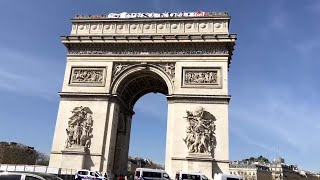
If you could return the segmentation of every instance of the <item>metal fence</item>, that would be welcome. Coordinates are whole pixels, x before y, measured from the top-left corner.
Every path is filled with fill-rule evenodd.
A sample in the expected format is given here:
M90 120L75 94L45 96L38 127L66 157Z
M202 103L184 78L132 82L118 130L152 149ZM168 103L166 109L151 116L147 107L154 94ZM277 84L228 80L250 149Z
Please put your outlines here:
M0 164L0 170L5 171L20 171L33 172L37 172L54 174L65 180L74 180L74 177L77 170L75 169L57 168L45 166L37 165L23 165L5 164Z

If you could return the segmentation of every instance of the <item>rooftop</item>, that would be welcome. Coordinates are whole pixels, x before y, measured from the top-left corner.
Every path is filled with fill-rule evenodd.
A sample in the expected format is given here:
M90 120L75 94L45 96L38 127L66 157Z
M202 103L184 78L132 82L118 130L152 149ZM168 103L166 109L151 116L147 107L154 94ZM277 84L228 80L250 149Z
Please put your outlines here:
M95 15L76 15L74 19L134 19L153 18L179 18L184 17L182 18L193 17L229 17L229 16L228 12L208 12L199 11L195 12L178 12L174 13L170 12L160 13L126 13L128 12L114 13Z

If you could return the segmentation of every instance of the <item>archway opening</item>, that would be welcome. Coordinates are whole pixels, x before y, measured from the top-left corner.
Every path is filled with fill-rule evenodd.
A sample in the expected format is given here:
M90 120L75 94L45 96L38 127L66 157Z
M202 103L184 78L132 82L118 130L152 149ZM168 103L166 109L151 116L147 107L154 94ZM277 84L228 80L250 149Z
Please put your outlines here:
M129 155L135 155L144 158L149 158L158 164L164 165L166 143L167 101L165 95L168 95L172 86L167 74L163 70L152 65L147 65L146 67L140 66L129 68L121 74L118 77L119 82L114 89L121 103L119 113L116 143L115 147L114 172L121 173L128 170L132 172L138 167L143 167L142 161L129 163L128 159ZM141 98L141 102L136 104L136 102ZM133 132L133 138L131 135L131 129ZM130 112L135 112L136 114L130 114ZM129 149L131 149L131 154L129 153ZM159 144L155 144L156 141Z
M166 97L162 94L158 93L148 93L140 98L135 105L134 108L135 115L133 117L132 121L130 142L129 149L129 155L132 156L133 160L129 161L129 168L132 172L136 167L140 167L159 168L164 167L165 159L166 144L167 122L167 109L168 109ZM147 159L142 160L138 158L148 158ZM149 160L153 162L147 161Z
M168 93L168 88L166 83L164 79L160 76L154 72L152 72L148 70L141 70L137 72L136 72L125 78L125 79L119 86L117 90L117 93L120 97L129 107L129 108L133 108L134 105L138 99L144 95L152 92L157 93L161 93L165 95L169 94Z

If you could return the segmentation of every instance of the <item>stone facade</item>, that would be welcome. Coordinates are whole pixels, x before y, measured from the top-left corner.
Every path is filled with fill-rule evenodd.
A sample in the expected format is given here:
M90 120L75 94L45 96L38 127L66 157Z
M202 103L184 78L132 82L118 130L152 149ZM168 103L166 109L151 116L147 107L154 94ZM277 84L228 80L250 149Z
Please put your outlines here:
M228 93L228 72L232 54L236 39L236 35L229 33L229 27L230 17L224 13L215 13L204 17L195 17L112 19L105 16L78 16L72 20L72 28L70 36L62 36L62 42L68 49L66 69L63 86L60 94L61 98L53 141L50 162L50 167L56 167L76 169L83 168L116 174L123 173L127 170L128 155L133 107L136 101L142 96L151 92L158 92L167 96L168 104L167 136L165 168L169 175L173 176L176 171L202 171L209 177L213 177L214 173L229 172L228 107L230 97ZM81 111L74 117L74 109L80 107L90 109L90 111ZM81 139L82 134L89 143Z
M251 165L239 164L230 164L229 168L230 172L230 174L238 175L242 176L244 180L272 180L272 174L269 168L265 166L252 164Z
M320 179L318 175L314 173L309 172L298 169L298 165L291 165L285 164L285 162L283 158L279 158L271 162L267 161L268 162L254 161L256 162L244 161L245 160L231 162L229 170L230 170L230 174L233 174L243 176L244 180L300 180L318 180Z
M11 143L4 142L0 142L0 164L24 164L33 165L36 163L37 157L37 153L35 149L34 151L34 148L11 142Z
M316 175L315 174L304 171L299 170L296 166L291 165L287 165L283 163L277 163L275 164L270 164L270 169L272 172L272 179L275 180L283 180L287 179L294 180L319 180L320 178Z

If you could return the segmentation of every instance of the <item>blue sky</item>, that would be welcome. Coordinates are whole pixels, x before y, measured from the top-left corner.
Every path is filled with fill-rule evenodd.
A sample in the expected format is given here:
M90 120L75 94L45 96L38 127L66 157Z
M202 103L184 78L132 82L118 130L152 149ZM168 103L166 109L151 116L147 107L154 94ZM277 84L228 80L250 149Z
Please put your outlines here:
M0 140L9 141L15 141L32 146L41 151L46 153L50 152L59 100L57 92L61 90L65 64L66 49L60 42L60 35L69 35L71 28L70 19L76 14L101 14L115 12L150 12L209 11L228 11L232 17L230 31L239 34L229 74L229 87L231 96L229 125L230 129L230 159L235 160L253 156L263 155L272 159L282 155L288 163L297 164L304 169L315 171L319 171L320 130L319 91L320 85L318 68L320 64L320 26L319 22L320 10L320 0L312 0L295 1L289 0L270 0L266 1L248 0L235 1L227 0L106 0L57 0L53 1L33 0L25 1L1 0L0 5L0 20L1 24L0 37L0 100L1 113ZM158 94L149 94L142 97L135 106L136 114L133 120L130 150L131 155L137 155L152 159L160 163L164 163L166 127L166 114L167 106L165 96Z

